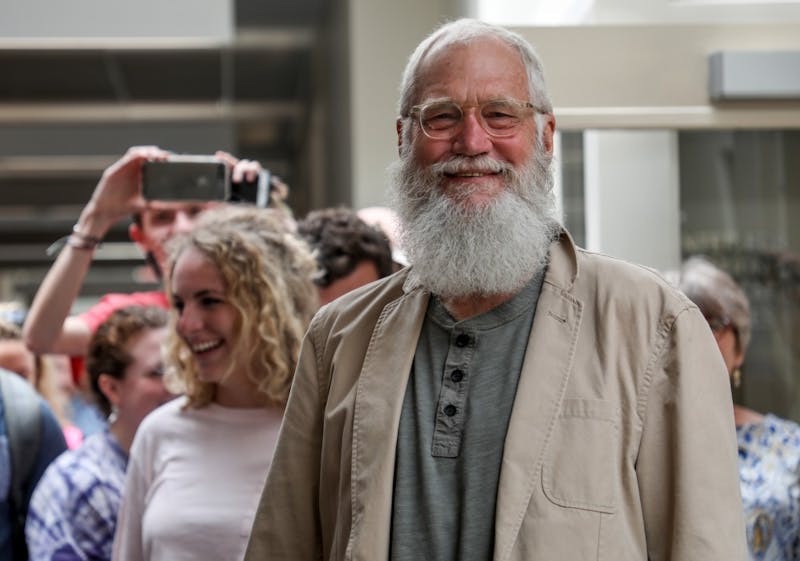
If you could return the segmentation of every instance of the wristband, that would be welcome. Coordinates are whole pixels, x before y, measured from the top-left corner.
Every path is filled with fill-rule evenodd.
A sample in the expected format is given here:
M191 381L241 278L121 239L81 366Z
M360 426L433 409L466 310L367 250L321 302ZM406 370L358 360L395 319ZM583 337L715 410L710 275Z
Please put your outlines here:
M102 239L98 237L93 236L80 232L77 224L72 227L72 234L60 238L51 244L46 251L46 255L51 256L60 252L65 244L74 249L83 250L93 250L102 245Z
M80 231L77 224L75 224L72 229L72 233L67 242L70 246L82 249L92 249L98 246L102 243L102 238L89 235ZM77 238L79 245L74 244L69 241L72 238Z

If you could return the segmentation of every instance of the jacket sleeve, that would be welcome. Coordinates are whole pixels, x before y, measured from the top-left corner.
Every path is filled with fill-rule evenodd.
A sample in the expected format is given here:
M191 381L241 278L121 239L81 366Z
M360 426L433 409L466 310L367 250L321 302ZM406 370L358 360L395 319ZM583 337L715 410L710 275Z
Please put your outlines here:
M729 380L720 354L706 322L695 307L686 307L675 318L662 324L657 345L648 367L647 380L639 400L639 414L644 422L636 468L647 543L648 559L652 561L682 561L696 559L707 561L743 561L746 557L745 533L738 475L738 457Z
M323 558L319 511L320 452L322 439L323 400L312 325L302 346L294 379L269 474L257 510L244 561L278 560L295 561L317 560Z

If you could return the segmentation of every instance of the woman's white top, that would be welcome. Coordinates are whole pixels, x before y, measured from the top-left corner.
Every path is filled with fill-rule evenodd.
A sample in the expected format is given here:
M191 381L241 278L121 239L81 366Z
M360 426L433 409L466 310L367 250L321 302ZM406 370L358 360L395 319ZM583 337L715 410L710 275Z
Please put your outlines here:
M132 445L114 545L113 559L121 561L234 561L243 559L255 513L270 465L282 415L281 410L261 408L245 409L227 408L214 404L198 409L184 407L187 399L179 398L155 410L141 424Z

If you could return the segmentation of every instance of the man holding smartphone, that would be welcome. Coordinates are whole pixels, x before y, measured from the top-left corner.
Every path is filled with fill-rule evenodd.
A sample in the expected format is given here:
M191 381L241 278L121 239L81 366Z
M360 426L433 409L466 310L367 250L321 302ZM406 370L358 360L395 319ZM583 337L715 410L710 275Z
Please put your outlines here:
M166 295L160 291L107 295L96 305L83 314L70 316L70 310L79 293L97 247L111 227L120 220L132 215L133 221L129 228L129 236L143 252L159 277L166 260L164 244L175 235L191 230L198 215L220 201L183 200L179 201L145 200L142 191L142 165L148 161L166 161L172 153L155 146L137 146L131 148L117 161L105 170L90 200L82 211L62 250L37 291L24 325L24 337L29 348L38 353L61 353L73 356L85 356L92 333L116 309L132 305L155 305L167 307ZM262 168L258 162L238 159L226 152L218 152L214 155L230 169L232 182L255 181Z

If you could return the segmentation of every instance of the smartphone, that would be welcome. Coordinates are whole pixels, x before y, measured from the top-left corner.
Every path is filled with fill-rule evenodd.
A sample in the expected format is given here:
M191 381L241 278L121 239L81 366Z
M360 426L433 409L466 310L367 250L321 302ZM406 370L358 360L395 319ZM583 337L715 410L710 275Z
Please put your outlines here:
M268 170L261 170L256 178L253 182L244 181L241 183L235 183L231 184L231 192L228 201L235 202L248 203L260 208L266 208L269 204L270 200L271 174Z
M217 201L230 200L231 190L228 167L219 159L209 156L196 156L174 155L163 161L147 161L142 166L142 181L143 195L145 199L170 201L177 200Z

